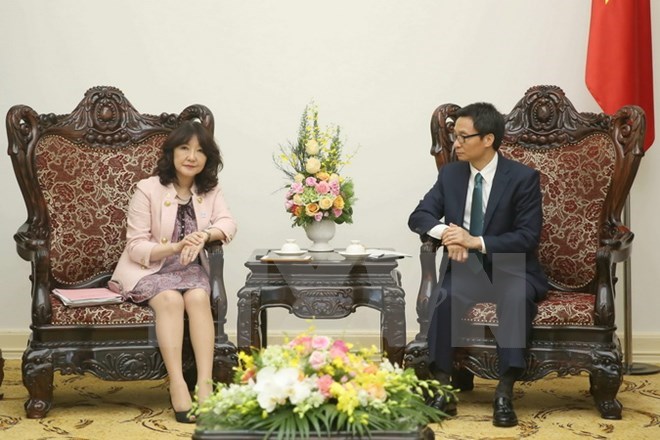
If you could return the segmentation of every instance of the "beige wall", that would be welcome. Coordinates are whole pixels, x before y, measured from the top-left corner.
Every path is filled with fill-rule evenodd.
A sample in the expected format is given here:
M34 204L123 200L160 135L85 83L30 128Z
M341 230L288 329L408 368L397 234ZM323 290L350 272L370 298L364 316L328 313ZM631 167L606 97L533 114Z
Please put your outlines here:
M527 88L535 84L559 84L580 111L600 111L583 83L590 1L468 0L419 0L412 2L387 0L337 1L281 0L276 2L207 0L172 1L4 0L0 3L0 109L3 115L14 104L28 104L40 113L65 113L73 109L90 86L111 84L120 88L140 112L178 112L190 103L205 103L216 115L216 131L227 165L220 178L240 228L237 238L226 250L226 282L230 298L229 331L235 331L235 294L247 275L243 263L255 247L276 247L288 237L305 242L303 230L290 228L279 188L284 182L270 159L279 145L295 137L301 111L312 98L319 106L322 123L340 123L350 144L361 148L345 172L354 178L358 198L353 225L339 226L334 243L340 247L357 238L369 246L389 246L416 256L419 241L405 226L408 214L435 179L428 125L432 110L443 101L464 104L478 100L493 101L503 113L509 111ZM658 213L660 146L655 146L644 159L631 195L633 227L636 237L633 268L634 332L653 338L660 336L657 251L659 245L655 217ZM0 225L0 302L0 341L22 339L29 328L29 264L17 257L12 236L27 214L8 159L0 160L0 180L4 193ZM364 309L346 320L319 322L318 327L337 333L373 334L378 329L378 314ZM416 257L400 262L407 299L408 332L415 333L414 301L420 272ZM270 321L274 329L291 330L306 328L308 324L280 311ZM660 9L654 1L655 47L660 49ZM5 127L0 125L0 139L6 140ZM656 59L656 78L660 78L660 66Z

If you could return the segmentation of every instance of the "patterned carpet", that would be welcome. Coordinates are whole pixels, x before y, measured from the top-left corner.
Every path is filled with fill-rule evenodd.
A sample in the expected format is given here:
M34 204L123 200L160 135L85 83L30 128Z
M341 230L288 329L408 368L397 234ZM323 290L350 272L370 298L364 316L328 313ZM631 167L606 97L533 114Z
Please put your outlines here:
M434 427L437 439L562 439L660 439L660 375L626 376L618 396L624 406L623 419L618 421L605 420L600 418L587 391L589 379L585 376L566 378L550 377L540 381L517 385L514 404L520 421L519 426L512 428L494 428L491 423L491 399L495 385L494 381L476 380L475 391L460 394L459 415ZM105 382L90 376L55 376L54 405L46 419L32 420L25 418L23 406L27 394L20 377L20 360L9 360L5 366L5 379L0 391L5 397L0 402L0 438L21 440L54 439L96 440L101 439L159 439L190 438L195 426L176 423L168 403L167 381L121 382Z

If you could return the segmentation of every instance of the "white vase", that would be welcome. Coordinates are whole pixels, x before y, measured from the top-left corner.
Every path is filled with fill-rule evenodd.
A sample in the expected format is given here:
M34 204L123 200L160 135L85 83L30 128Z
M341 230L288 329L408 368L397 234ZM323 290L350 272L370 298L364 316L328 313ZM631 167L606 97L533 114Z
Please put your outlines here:
M328 242L334 237L335 231L335 221L327 219L323 219L320 221L314 221L304 227L307 237L314 243L309 247L308 251L313 252L326 252L333 251L333 246Z

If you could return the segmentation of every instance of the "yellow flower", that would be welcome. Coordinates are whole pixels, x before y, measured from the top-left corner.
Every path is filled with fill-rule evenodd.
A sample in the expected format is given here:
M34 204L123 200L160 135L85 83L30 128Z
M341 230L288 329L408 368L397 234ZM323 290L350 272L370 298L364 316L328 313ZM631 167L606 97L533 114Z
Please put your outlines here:
M347 383L343 386L342 386L335 382L330 386L330 392L337 397L337 409L342 412L346 413L348 416L352 416L356 407L359 406L359 401L356 388L351 383Z
M303 174L299 173L294 176L294 181L299 183L303 182L304 178L305 178Z
M333 203L333 207L337 209L343 209L345 204L344 205L344 200L342 196L340 195L338 195L335 199Z
M318 142L314 139L310 139L306 142L305 146L305 150L307 154L312 155L317 155L319 152L319 146Z
M309 216L314 216L319 210L319 205L316 203L311 203L305 206L305 213Z
M311 174L315 174L320 171L321 167L321 162L316 157L312 157L307 160L306 165L306 171Z
M340 181L340 176L338 174L334 173L330 175L329 180L330 181Z
M298 194L295 194L292 199L293 203L297 205L301 205L303 204L303 200L302 195Z
M249 369L254 367L254 359L252 355L243 352L239 352L238 354L239 360L244 366L245 369Z
M329 197L324 197L319 200L319 205L322 210L326 210L330 209L333 205L333 199Z
M327 181L330 179L330 175L326 172L321 171L321 172L316 173L316 178L323 181Z

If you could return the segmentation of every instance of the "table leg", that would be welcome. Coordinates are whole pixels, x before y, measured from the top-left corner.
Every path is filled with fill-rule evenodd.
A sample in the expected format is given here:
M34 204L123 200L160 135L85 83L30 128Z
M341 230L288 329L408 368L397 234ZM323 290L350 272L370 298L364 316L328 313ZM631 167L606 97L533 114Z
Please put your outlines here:
M238 350L249 353L253 348L260 349L261 345L259 321L260 303L260 288L242 287L238 293L237 336Z
M405 293L402 288L396 287L383 287L383 308L381 314L381 328L382 348L391 362L402 366L404 352L406 344L405 300Z
M267 310L268 309L264 308L260 310L260 329L261 347L267 347L267 330L268 326L267 319Z

